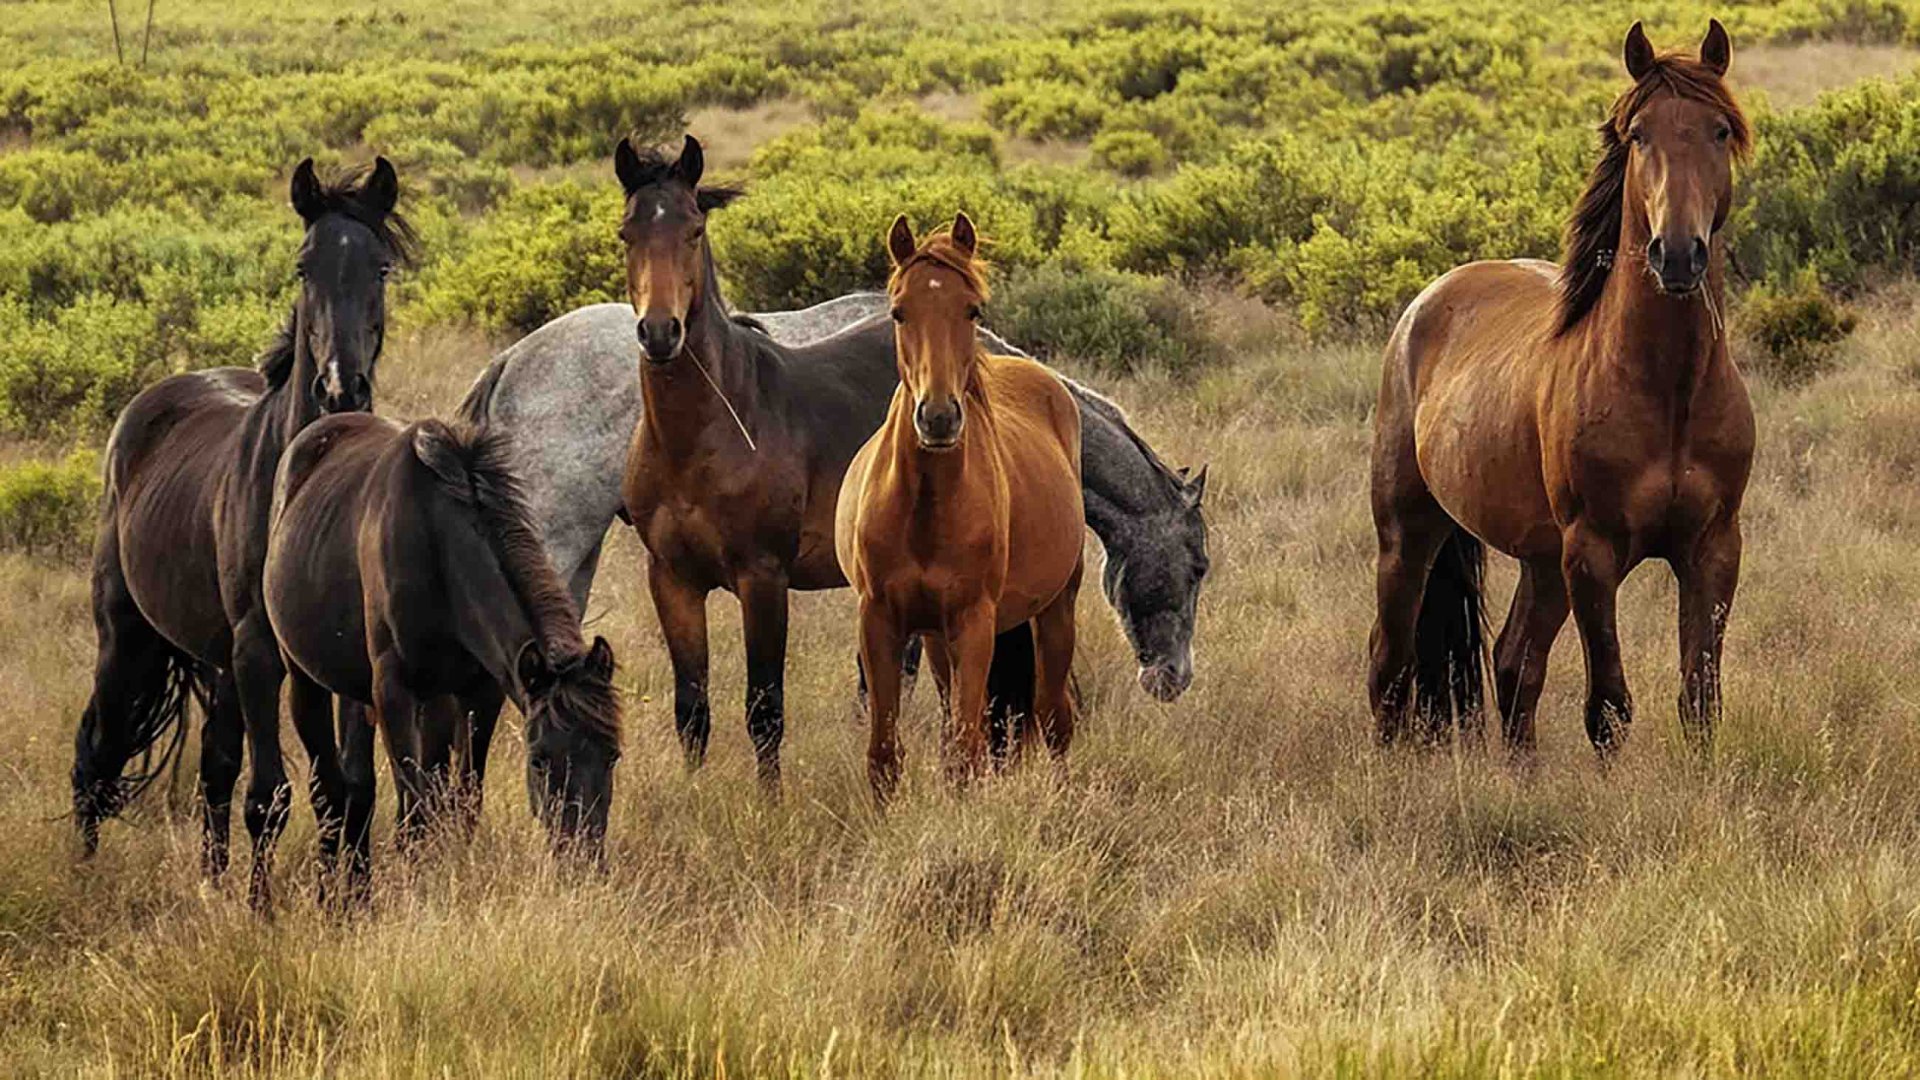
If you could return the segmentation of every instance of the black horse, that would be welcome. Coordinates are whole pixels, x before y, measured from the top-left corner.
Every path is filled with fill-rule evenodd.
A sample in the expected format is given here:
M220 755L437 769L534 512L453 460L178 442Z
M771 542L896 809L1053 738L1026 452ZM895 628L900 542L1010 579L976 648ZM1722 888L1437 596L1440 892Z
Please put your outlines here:
M162 761L178 748L186 702L198 697L207 715L201 754L205 870L215 876L226 869L231 796L240 768L243 736L251 748L252 774L244 815L256 849L252 897L257 906L269 901L264 855L285 822L290 793L277 739L280 657L259 593L274 475L284 449L301 430L325 413L369 410L384 335L386 279L411 253L414 234L394 209L399 190L394 169L383 157L371 169L330 183L317 178L311 158L295 168L290 200L307 227L296 265L301 287L292 312L255 369L221 368L170 377L141 392L122 412L107 443L104 504L93 564L92 591L98 646L94 690L79 725L72 779L75 815L88 854L98 846L98 828L161 770L150 759L156 744L173 732ZM371 738L362 716L348 714L341 725ZM127 776L127 764L139 754L149 765ZM371 801L371 775L354 783Z

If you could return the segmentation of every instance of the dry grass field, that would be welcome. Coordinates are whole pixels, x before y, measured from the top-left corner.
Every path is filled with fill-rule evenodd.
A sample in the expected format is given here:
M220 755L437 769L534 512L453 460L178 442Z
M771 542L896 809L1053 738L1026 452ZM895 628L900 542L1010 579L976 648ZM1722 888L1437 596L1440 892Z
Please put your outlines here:
M383 772L377 898L364 918L330 918L314 908L312 819L302 803L281 852L282 907L270 923L248 914L241 880L210 887L198 878L186 777L107 829L98 859L79 863L65 812L71 735L92 660L82 572L7 556L0 579L0 1072L8 1076L1197 1075L1907 1075L1920 1068L1920 645L1911 623L1920 598L1920 288L1895 286L1869 304L1837 370L1797 390L1755 384L1762 445L1747 514L1748 560L1727 650L1727 714L1710 766L1691 760L1676 732L1673 591L1664 565L1642 567L1623 597L1623 633L1640 716L1617 767L1600 771L1580 730L1581 670L1570 627L1560 642L1544 704L1540 767L1518 774L1493 755L1382 753L1370 743L1362 680L1372 561L1364 469L1376 345L1309 345L1264 309L1225 305L1238 357L1190 386L1147 378L1109 387L1175 462L1212 461L1213 579L1202 603L1198 683L1178 705L1157 706L1137 691L1121 636L1093 589L1083 596L1079 675L1088 707L1066 784L1030 767L958 797L937 778L928 688L912 702L906 795L884 816L869 805L852 687L850 596L805 596L793 616L786 799L771 806L755 795L739 712L741 663L731 602L716 602L717 735L707 770L684 775L671 732L667 668L646 608L632 536L616 538L589 616L621 656L628 725L605 875L556 872L523 800L518 727L505 724L480 835L403 863L386 848L391 786ZM383 368L383 407L406 415L450 408L488 349L476 335L404 336Z

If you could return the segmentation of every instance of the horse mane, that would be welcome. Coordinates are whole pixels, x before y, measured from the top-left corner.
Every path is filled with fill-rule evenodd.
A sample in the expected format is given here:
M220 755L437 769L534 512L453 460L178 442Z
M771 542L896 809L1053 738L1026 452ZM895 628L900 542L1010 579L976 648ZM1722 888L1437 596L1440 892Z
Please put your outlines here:
M475 511L490 546L531 623L548 665L558 672L585 656L587 649L570 595L553 569L527 505L522 483L513 467L510 437L504 430L473 424L450 425L430 418L413 425L408 438L416 457L433 473L442 491L456 502Z
M291 374L295 358L297 307L289 310L288 314L267 345L256 358L256 368L266 380L270 390L284 386Z
M888 282L889 295L896 293L901 286L907 271L923 262L932 262L960 275L968 286L985 302L990 296L990 288L986 276L989 265L986 261L966 251L953 241L950 229L941 229L928 235L911 257L894 267Z
M1730 129L1730 146L1737 161L1747 158L1753 142L1750 124L1718 73L1700 61L1680 53L1656 57L1649 72L1616 99L1599 129L1602 153L1568 222L1565 235L1560 280L1561 303L1556 335L1563 335L1579 324L1598 302L1614 264L1623 213L1624 186L1629 153L1627 132L1634 116L1661 92L1712 106L1724 113Z
M339 214L354 220L370 230L401 264L411 266L416 260L418 245L417 231L400 211L390 209L382 213L369 206L364 199L364 188L374 166L363 164L319 181L319 189L315 198L318 209L314 219L330 214Z
M1169 466L1132 426L1125 412L1116 402L1085 385L1061 375L1062 378L1084 403L1121 430L1140 454L1175 493L1185 489L1185 482L1175 470Z

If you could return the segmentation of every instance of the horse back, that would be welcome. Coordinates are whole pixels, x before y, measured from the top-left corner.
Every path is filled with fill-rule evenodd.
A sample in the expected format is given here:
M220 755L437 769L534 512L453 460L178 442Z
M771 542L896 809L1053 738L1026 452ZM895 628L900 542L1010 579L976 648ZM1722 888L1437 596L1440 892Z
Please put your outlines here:
M370 485L401 430L394 421L356 412L325 417L308 426L284 452L276 478L271 529L262 587L268 613L286 655L307 675L332 692L366 703L371 697L371 667L366 648L363 564L361 545Z
M123 410L108 441L105 466L104 529L112 529L119 572L144 617L171 643L203 662L219 665L228 663L229 630L221 599L214 516L220 484L236 465L237 441L247 411L265 391L265 381L252 369L217 369L168 377L143 391Z

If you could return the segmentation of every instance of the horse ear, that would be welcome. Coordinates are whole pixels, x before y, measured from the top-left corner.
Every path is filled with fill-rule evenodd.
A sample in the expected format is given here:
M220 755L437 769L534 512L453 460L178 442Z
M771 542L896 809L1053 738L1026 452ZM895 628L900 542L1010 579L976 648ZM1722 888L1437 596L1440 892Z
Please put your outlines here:
M641 186L644 178L639 156L632 146L629 138L623 137L616 147L614 158L615 171L625 194L630 195Z
M1718 75L1724 76L1729 69L1731 54L1731 44L1729 35L1722 24L1716 19L1710 19L1710 26L1700 48L1699 54L1701 62Z
M389 160L382 156L376 158L374 169L363 186L362 193L362 203L383 218L392 211L397 202L399 192L396 170Z
M903 265L912 258L917 250L917 244L905 213L898 215L890 228L888 236L888 250L893 263L896 267Z
M516 673L524 693L530 697L542 695L551 685L553 677L538 641L529 641L521 649L516 662Z
M599 677L606 678L612 675L615 664L612 648L603 636L596 636L586 658L589 671Z
M704 169L704 155L701 143L689 133L685 138L681 155L674 165L675 175L690 188L697 188Z
M290 187L290 197L293 208L308 224L312 224L324 210L321 186L316 176L313 159L309 157L299 163L293 174Z
M977 244L977 234L973 223L963 210L956 214L950 235L955 243L970 259L975 252Z
M1624 43L1623 56L1626 69L1629 75L1637 81L1642 78L1652 70L1655 62L1655 54L1653 46L1647 37L1641 22L1636 21L1630 29Z
M697 209L703 214L710 213L730 205L745 194L741 188L730 186L701 188L697 189L695 199Z
M1188 505L1198 509L1203 499L1207 483L1209 465L1203 464L1186 484L1185 489L1185 498Z

